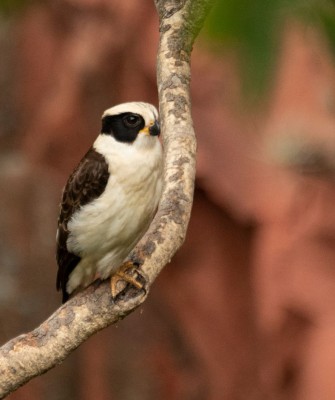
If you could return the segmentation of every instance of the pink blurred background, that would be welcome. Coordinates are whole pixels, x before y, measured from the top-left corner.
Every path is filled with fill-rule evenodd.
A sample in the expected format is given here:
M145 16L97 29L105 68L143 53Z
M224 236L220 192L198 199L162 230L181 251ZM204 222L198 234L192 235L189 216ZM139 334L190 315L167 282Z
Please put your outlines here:
M256 108L244 104L234 55L230 52L219 54L210 49L204 36L197 41L192 58L192 111L198 140L197 181L193 211L186 242L157 280L146 303L131 316L92 337L55 369L32 381L9 397L13 400L87 400L180 400L335 400L335 134L335 71L332 58L322 37L315 31L291 20L284 28L272 85L262 106ZM9 22L4 17L0 22L0 208L0 294L1 342L37 326L60 305L60 294L55 291L56 264L54 259L56 223L61 190L68 175L99 132L101 113L112 104L139 99L157 104L155 65L158 40L158 20L153 2L102 0L60 0L56 2L34 3Z

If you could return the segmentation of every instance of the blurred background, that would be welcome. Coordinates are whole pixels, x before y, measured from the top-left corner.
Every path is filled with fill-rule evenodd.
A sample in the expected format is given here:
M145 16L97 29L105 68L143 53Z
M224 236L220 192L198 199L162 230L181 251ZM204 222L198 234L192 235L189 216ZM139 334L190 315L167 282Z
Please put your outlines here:
M335 398L335 73L333 56L335 33L334 4L326 1L242 0L221 0L216 5L196 43L192 58L192 111L198 139L197 177L194 206L186 242L156 281L147 302L124 320L92 337L58 367L35 379L9 397L13 400L106 400L331 400ZM55 290L56 264L54 259L56 223L61 190L69 174L99 133L101 113L110 106L124 101L141 100L157 104L155 66L158 37L158 20L153 1L83 0L0 0L0 339L2 343L37 326L60 305L61 297Z

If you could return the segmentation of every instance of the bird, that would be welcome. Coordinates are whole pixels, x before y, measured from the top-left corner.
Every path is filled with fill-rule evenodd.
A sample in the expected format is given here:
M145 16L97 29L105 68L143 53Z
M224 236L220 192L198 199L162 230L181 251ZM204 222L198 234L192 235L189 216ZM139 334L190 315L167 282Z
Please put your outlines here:
M92 145L69 177L62 193L56 239L56 259L58 266L56 284L57 290L62 290L62 303L66 302L72 294L88 286L97 279L105 280L111 277L111 295L115 296L117 281L121 279L140 288L143 286L128 271L129 263L124 260L147 230L157 210L162 191L163 181L163 152L160 140L160 128L158 112L154 105L143 102L127 102L112 107L103 112L101 131Z

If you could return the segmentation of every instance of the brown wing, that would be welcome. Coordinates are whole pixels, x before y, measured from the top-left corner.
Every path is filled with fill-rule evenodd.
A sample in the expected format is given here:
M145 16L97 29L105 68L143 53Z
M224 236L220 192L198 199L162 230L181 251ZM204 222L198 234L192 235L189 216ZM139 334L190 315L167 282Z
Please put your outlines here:
M91 148L83 158L68 180L63 192L58 223L57 245L56 256L58 267L57 280L56 285L58 290L62 289L64 303L68 298L68 294L66 291L66 285L70 274L79 262L81 258L79 254L70 253L67 248L67 241L69 233L68 227L68 223L71 219L74 213L82 206L90 202L102 194L107 184L109 176L108 165L105 159L102 155Z

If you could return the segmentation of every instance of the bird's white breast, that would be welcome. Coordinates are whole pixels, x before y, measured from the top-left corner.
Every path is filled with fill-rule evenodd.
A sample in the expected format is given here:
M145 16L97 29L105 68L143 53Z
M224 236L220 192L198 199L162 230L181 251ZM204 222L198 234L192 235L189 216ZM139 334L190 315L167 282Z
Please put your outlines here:
M109 167L110 176L105 190L102 195L76 212L68 225L70 233L67 243L69 251L81 256L81 261L71 274L66 288L70 294L77 286L86 286L97 276L104 279L113 273L120 265L147 229L156 211L161 194L162 186L162 152L160 144L156 137L140 137L137 143L130 144L117 142L114 138L108 135L99 135L94 144L95 150L104 155Z

